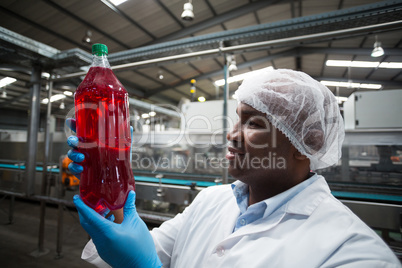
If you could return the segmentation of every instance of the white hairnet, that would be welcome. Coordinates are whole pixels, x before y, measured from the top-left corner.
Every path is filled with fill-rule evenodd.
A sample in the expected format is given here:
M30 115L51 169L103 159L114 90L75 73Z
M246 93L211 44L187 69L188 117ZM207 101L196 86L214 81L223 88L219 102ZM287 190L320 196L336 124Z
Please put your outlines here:
M284 69L272 70L274 69L266 68L259 71L253 76L245 79L236 92L238 101L249 105L260 112L265 113L271 124L285 134L296 149L304 155L308 157L310 161L310 168L314 170L331 166L337 163L341 156L341 149L344 138L344 129L343 120L341 116L336 98L330 90L325 86L304 73L296 71Z

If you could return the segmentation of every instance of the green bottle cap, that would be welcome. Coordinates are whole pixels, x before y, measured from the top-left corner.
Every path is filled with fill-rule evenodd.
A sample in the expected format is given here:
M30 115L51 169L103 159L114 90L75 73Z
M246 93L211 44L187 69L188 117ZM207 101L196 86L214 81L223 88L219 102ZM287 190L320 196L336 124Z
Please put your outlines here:
M99 56L104 55L108 55L108 49L106 45L97 43L98 44L93 44L92 49L92 54L95 55Z

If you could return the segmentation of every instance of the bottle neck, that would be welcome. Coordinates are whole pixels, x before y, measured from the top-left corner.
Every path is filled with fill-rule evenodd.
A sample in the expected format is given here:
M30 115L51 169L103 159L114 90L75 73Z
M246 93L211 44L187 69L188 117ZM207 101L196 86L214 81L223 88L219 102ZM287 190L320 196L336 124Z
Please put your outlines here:
M109 63L106 55L104 54L102 55L95 55L91 56L93 57L92 63L90 67L99 67L110 68L110 64Z

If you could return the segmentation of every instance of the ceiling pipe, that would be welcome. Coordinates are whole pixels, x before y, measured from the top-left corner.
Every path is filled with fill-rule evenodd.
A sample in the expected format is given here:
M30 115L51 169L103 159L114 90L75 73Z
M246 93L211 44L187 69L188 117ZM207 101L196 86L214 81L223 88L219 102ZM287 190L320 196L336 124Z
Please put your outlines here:
M141 108L148 111L155 111L153 112L164 114L174 118L181 118L180 113L178 110L177 112L169 109L164 108L159 105L152 104L141 101L136 99L130 98L129 97L129 101L130 105L132 105L136 108Z
M213 49L165 57L141 61L118 65L111 67L112 70L122 70L140 66L184 59L196 57L240 51L245 51L260 48L286 47L292 45L309 42L316 40L325 41L329 39L333 39L337 37L354 35L382 30L388 31L402 28L402 20L373 25L333 31L321 33L286 38L259 42L228 47L224 47ZM57 76L52 78L53 81L57 81L70 78L82 76L86 74L86 72L78 72L69 74Z

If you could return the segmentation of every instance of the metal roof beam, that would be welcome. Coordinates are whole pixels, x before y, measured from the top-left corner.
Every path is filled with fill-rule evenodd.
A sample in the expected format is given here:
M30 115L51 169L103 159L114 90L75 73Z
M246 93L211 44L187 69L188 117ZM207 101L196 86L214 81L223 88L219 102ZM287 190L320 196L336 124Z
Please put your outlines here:
M401 29L402 15L400 11L402 7L402 1L386 1L378 3L331 12L271 23L257 25L231 30L161 43L114 53L109 55L110 62L115 64L131 62L138 62L144 59L160 58L169 55L181 55L189 52L193 52L219 48L220 43L223 41L226 47L230 47L274 40L281 40L287 39L286 43L278 43L270 45L270 48L290 46L312 43L319 43L331 41L337 39L349 38L353 36L359 36L386 31ZM314 38L300 42L298 38L303 36L317 36ZM377 25L385 23L389 23L393 24L382 28L372 29ZM352 33L349 29L361 29ZM291 38L295 38L295 42L291 42ZM329 36L325 33L334 33ZM379 24L378 21L383 21L384 23Z
M149 36L154 40L156 39L156 35L155 37L154 35L139 24L113 4L110 0L99 0L102 2L107 6L114 12L118 14L120 16L124 18L141 30Z
M241 16L258 10L267 6L275 4L282 1L276 0L260 0L255 2L249 3L232 10L219 15L212 18L185 28L176 32L172 33L158 39L145 45L147 45L169 41L179 39L183 37L189 36L195 33L217 25L229 20L237 18Z
M172 19L175 20L178 25L180 25L181 28L184 28L185 27L183 23L178 19L176 15L171 12L166 6L164 3L159 0L156 0L156 1L165 12L169 14Z
M291 49L279 53L273 54L269 56L255 60L246 62L246 63L237 64L238 70L245 69L252 66L266 62L268 62L277 58L291 56L297 54L297 53L296 49ZM205 73L201 75L194 77L194 79L199 80L201 80L209 78L213 76L221 75L222 74L223 76L223 70L217 70L211 72ZM148 97L162 92L171 88L171 86L167 87L163 87L147 92L145 96ZM176 87L181 86L186 84L190 81L186 80L184 80L172 86Z
M282 51L278 53L272 54L266 57L255 60L250 61L239 64L237 64L238 70L246 69L262 63L271 61L280 58L288 57L301 56L311 54L331 54L348 55L352 54L361 55L370 55L372 49L361 49L357 50L352 48L326 48L328 47L318 48L317 47L311 48L306 47L304 48L298 48ZM207 79L211 77L219 75L223 75L223 70L218 70L207 73L194 77L194 79L199 80ZM149 97L156 94L160 93L171 88L171 85L166 87L162 87L149 91L145 95L145 97ZM402 55L402 48L385 48L387 55ZM188 80L185 80L173 85L174 87L178 87L188 83Z
M127 49L131 47L128 46L124 43L110 35L94 25L93 25L74 14L65 9L61 6L50 0L42 0L56 9L67 15L83 24L87 27L91 28L94 30L95 30L114 42ZM84 49L88 50L88 48L86 48ZM83 46L79 46L77 47L81 47Z

